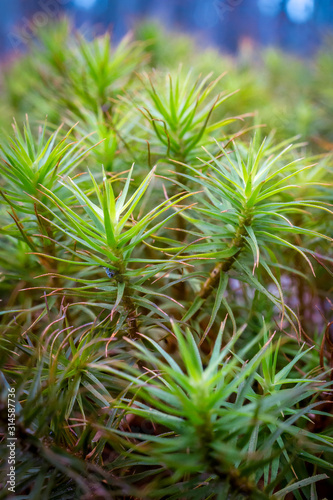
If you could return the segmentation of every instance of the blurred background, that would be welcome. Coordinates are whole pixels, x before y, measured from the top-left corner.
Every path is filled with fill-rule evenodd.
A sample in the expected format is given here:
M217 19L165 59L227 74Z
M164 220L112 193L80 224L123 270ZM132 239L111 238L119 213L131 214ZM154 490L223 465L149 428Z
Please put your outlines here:
M214 45L232 53L236 52L244 40L250 39L262 46L277 46L303 57L310 57L320 46L332 29L333 23L333 0L328 0L12 0L0 6L0 45L2 55L25 50L33 31L46 26L62 13L70 14L78 27L84 25L86 29L97 24L104 27L112 27L114 39L119 39L139 21L146 19L160 20L166 27L194 35L203 46Z

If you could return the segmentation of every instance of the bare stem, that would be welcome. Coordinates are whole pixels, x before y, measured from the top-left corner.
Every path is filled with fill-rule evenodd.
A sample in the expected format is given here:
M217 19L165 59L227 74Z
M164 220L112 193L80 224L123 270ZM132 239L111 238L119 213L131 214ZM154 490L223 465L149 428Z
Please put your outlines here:
M138 332L138 328L136 308L134 303L132 299L131 287L128 279L125 275L126 268L123 261L121 257L119 258L118 272L116 276L116 280L121 283L125 283L125 287L122 300L123 306L127 313L128 334L130 338L135 338Z
M198 295L203 299L207 299L216 286L219 280L220 274L228 272L232 267L236 261L244 246L244 237L246 234L246 226L251 225L252 220L252 216L245 210L243 215L240 217L239 224L234 237L231 242L230 247L234 247L237 248L235 254L227 258L222 261L217 263L212 270L209 276L203 285Z
M47 214L45 210L41 210L39 214L35 204L35 212L37 219L41 232L45 236L43 239L43 250L44 254L51 257L56 256L57 251L55 242L54 237L54 233L52 225L49 222L47 218ZM51 258L45 257L40 258L42 264L50 274L57 275L58 271L58 266L57 261ZM56 276L51 276L50 281L50 285L60 289L61 284L60 279Z

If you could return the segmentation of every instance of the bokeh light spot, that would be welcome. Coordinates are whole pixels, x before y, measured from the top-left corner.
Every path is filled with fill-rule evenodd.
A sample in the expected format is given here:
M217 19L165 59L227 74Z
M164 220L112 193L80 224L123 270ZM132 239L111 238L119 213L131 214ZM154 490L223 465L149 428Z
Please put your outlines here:
M96 2L96 0L74 0L75 5L80 8L87 9L87 10L92 8Z
M298 23L303 23L309 20L313 14L314 8L314 0L288 0L286 7L287 14L291 21Z

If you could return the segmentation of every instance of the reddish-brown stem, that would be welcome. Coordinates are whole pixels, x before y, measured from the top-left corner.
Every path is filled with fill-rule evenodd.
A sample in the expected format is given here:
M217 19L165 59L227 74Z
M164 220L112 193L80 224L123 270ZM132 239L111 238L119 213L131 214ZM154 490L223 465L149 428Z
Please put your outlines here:
M207 299L211 293L215 288L219 280L221 273L225 273L229 271L232 267L236 261L244 246L244 237L246 234L246 226L250 225L252 221L252 216L246 210L243 215L240 217L239 224L234 237L231 242L230 247L238 248L236 249L235 254L216 264L205 282L200 290L199 295L202 299Z
M127 313L127 321L128 329L127 333L130 338L136 338L138 332L138 328L136 308L131 297L131 289L129 281L125 274L126 269L123 261L121 256L118 255L119 259L118 270L116 277L117 282L125 283L125 287L123 295L122 302L123 306Z

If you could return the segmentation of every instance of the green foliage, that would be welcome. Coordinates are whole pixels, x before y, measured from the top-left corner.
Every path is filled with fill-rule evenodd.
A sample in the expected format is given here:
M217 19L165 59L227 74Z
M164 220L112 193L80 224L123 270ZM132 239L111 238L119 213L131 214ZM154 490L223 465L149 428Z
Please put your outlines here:
M332 488L333 429L331 416L332 321L332 158L324 152L332 149L332 98L327 74L332 66L332 52L324 50L308 65L273 49L255 55L250 45L244 45L238 57L233 59L210 49L200 54L189 37L169 34L152 24L137 26L136 40L128 36L115 47L108 32L98 38L76 33L65 18L46 30L38 30L27 54L5 68L3 76L1 163L0 297L3 305L0 315L0 419L4 434L0 451L2 472L7 473L8 390L15 387L16 498L43 499L208 499L328 499ZM3 481L0 498L8 498L8 485ZM17 119L10 133L8 115Z
M27 119L22 135L15 122L14 125L14 138L6 137L0 146L0 150L2 154L1 163L1 169L6 179L6 197L10 204L21 212L31 212L31 201L30 196L40 197L39 192L41 184L49 189L57 189L58 176L71 172L82 160L86 152L78 151L78 144L73 145L67 141L72 131L71 129L61 140L56 141L60 128L47 139L46 134L46 124L39 129L37 139L33 135Z
M311 411L316 414L315 403L301 409L297 404L324 388L319 378L308 376L294 378L288 377L294 365L304 354L301 349L293 361L275 373L278 348L274 353L273 338L269 339L248 364L243 360L251 346L258 344L258 336L236 355L232 350L243 328L222 348L223 324L217 337L208 363L203 366L199 349L189 330L185 335L175 323L173 327L177 339L181 360L180 365L153 340L145 336L142 337L153 347L154 351L131 341L131 345L139 358L153 367L144 374L124 364L114 369L112 363L101 366L95 364L91 367L131 381L127 391L136 398L122 398L120 408L124 409L124 415L136 415L171 430L158 438L146 434L126 435L136 439L136 447L125 460L127 464L150 466L159 465L160 469L152 471L155 477L158 472L161 476L160 489L152 492L152 497L159 498L178 491L169 485L185 479L185 488L181 491L188 494L192 485L186 483L186 477L196 474L207 474L206 484L200 486L198 498L207 498L209 494L223 491L226 499L233 490L246 498L271 498L272 483L282 485L286 479L291 481L289 487L302 488L303 482L293 484L293 472L302 469L303 453L316 464L316 450L325 450L320 436L302 431L302 422L305 414ZM264 476L264 491L260 491L255 484ZM162 478L165 470L172 470L172 477ZM254 391L254 386L258 382L263 392ZM283 497L282 491L277 491L274 498ZM106 428L101 429L107 434L115 432ZM310 482L322 479L325 475L313 478ZM162 359L157 358L155 352L161 353ZM326 462L326 468L331 469L332 465Z
M206 195L195 208L200 218L194 218L184 213L183 217L201 231L196 236L207 235L204 242L193 245L189 250L195 253L194 258L215 258L219 260L207 281L203 284L200 295L204 300L208 297L218 282L220 275L232 268L237 271L237 277L249 283L267 296L284 311L284 301L279 276L276 278L271 267L275 262L278 267L283 269L283 260L277 256L278 246L292 249L303 257L313 273L313 267L307 254L311 254L310 248L300 246L298 236L306 237L310 243L312 239L324 238L332 242L331 237L306 227L299 227L288 218L294 214L302 213L309 208L331 212L326 203L311 199L294 199L289 193L305 186L322 184L327 190L327 184L301 180L299 185L290 183L296 176L301 177L302 173L314 165L300 165L301 158L291 159L286 163L282 160L294 147L283 144L271 146L270 141L264 141L260 144L255 136L248 148L241 144L228 152L220 145L221 154L217 158L208 153L211 160L202 162L206 169L197 174L197 169L188 166L192 175L184 174L186 178L193 182L197 177ZM262 287L255 277L255 270L260 266L268 273L279 291L280 300ZM249 254L253 255L253 262L249 264ZM292 243L297 237L297 244ZM217 295L217 302L221 298Z
M147 73L141 79L147 94L140 94L140 99L137 104L143 115L151 124L153 136L151 142L163 148L160 154L166 159L170 158L185 162L195 159L198 149L202 145L209 145L212 141L211 136L216 130L220 134L221 128L230 123L234 122L236 118L229 118L209 123L212 113L228 99L232 94L211 95L223 75L210 82L211 74L202 79L194 79L190 71L184 75L180 68L174 78L170 74L166 76L165 84L160 77L158 87Z

